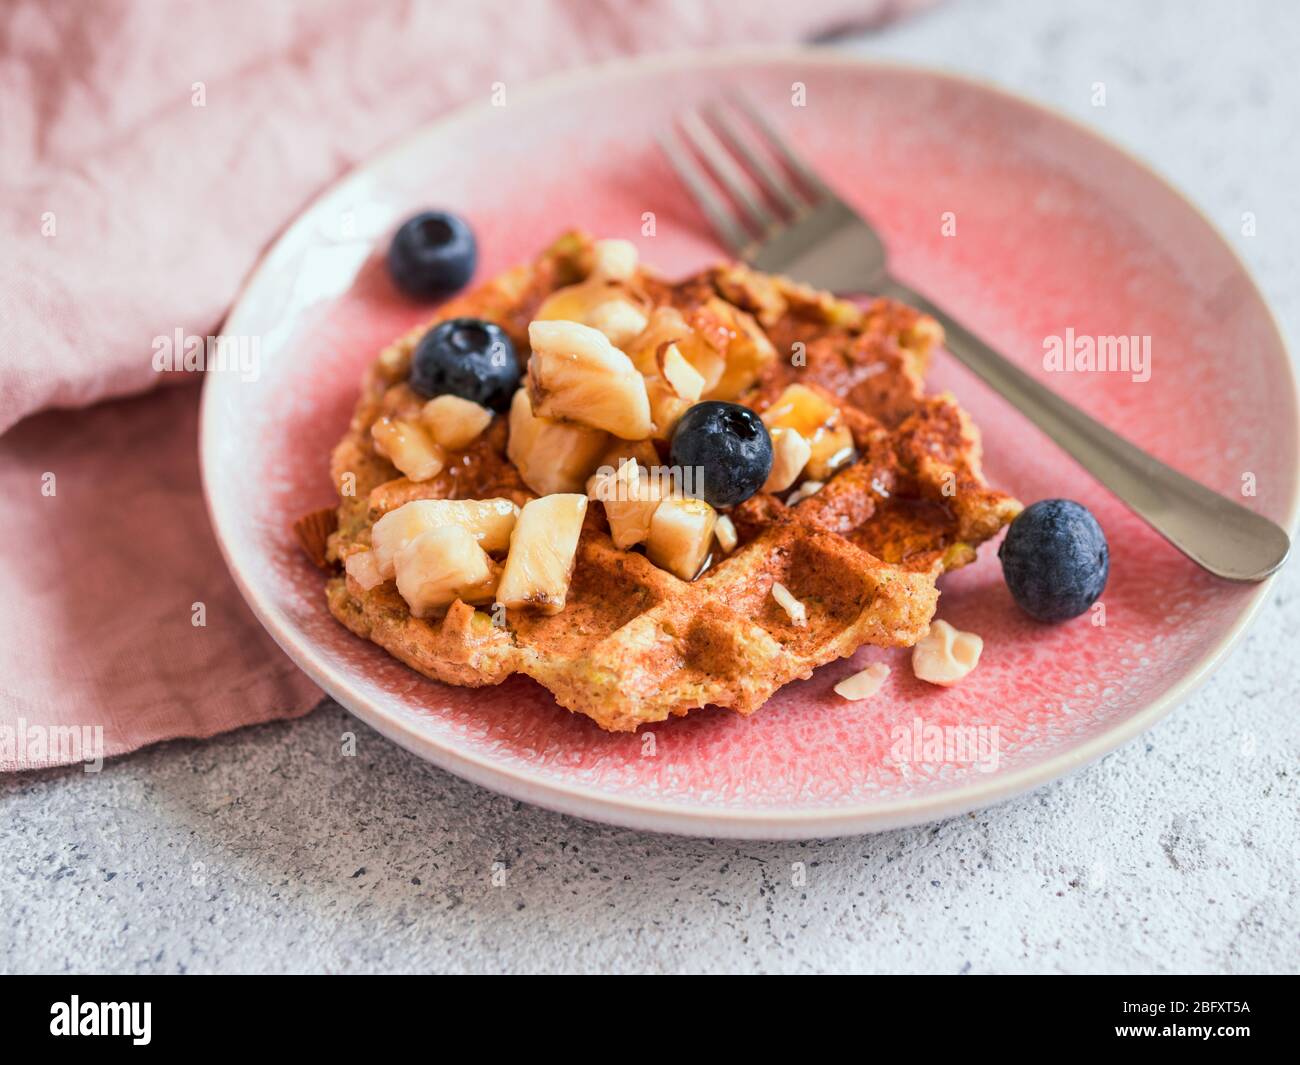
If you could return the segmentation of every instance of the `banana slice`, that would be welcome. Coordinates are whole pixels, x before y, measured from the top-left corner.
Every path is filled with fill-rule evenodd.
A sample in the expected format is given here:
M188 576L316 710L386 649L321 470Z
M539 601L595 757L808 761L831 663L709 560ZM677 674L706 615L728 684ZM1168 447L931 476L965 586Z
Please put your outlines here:
M660 481L641 469L634 458L622 464L615 472L598 475L589 494L603 503L615 547L627 549L643 541L648 537L653 516L662 499L662 486Z
M458 599L471 603L491 602L495 592L499 569L469 531L457 525L446 525L423 532L406 544L397 554L394 560L397 589L408 605L413 616L421 619L440 612Z
M510 410L507 456L517 468L526 485L540 495L577 492L581 490L609 447L609 434L566 422L535 416L527 391L521 388L515 395Z
M463 450L486 429L492 420L493 412L475 402L450 394L444 394L430 400L422 407L421 420L436 444L451 451Z
M774 455L772 468L762 490L771 493L781 492L788 488L798 479L809 459L811 452L809 444L795 428L777 427L770 430Z
M699 574L709 553L717 517L716 510L705 501L692 498L669 498L663 500L653 512L646 542L646 554L652 562L683 580L692 580Z
M376 521L371 530L372 551L377 571L385 580L393 578L396 555L408 544L423 533L440 527L455 526L464 529L486 553L506 550L520 510L511 500L501 498L487 500L414 500L394 509Z
M555 614L564 609L588 501L585 495L567 493L549 495L526 502L511 538L509 553L497 588L496 599L508 609L534 609L547 614Z
M600 330L571 321L533 321L528 328L532 351L528 366L528 391L534 415L551 419L575 422L631 440L647 438L652 430L650 407L644 380L627 355L613 345Z
M383 416L377 419L371 427L371 435L376 451L391 462L402 473L412 481L419 482L427 481L438 475L445 468L446 454L433 440L425 429L417 423Z

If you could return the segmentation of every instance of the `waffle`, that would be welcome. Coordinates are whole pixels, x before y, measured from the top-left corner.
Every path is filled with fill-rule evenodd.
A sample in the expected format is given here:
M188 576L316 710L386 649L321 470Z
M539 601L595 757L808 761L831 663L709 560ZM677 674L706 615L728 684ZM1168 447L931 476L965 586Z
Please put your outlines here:
M370 428L377 418L420 402L405 384L412 349L433 322L464 315L493 320L509 333L522 360L528 356L528 324L547 295L584 279L591 269L591 240L574 232L559 239L532 264L514 269L441 308L435 319L385 348L368 372L348 433L333 451L331 474L340 498L325 551L328 606L340 622L424 675L456 685L486 686L521 672L547 687L562 706L586 715L607 731L628 731L711 703L751 714L781 686L863 646L910 646L926 633L937 604L939 575L973 560L976 548L1015 516L1020 504L983 481L978 433L949 394L926 396L922 382L930 351L942 337L937 323L898 303L879 299L864 308L738 265L719 266L675 284L640 270L637 285L650 303L675 307L701 333L717 325L716 310L743 310L782 352L800 349L800 366L778 357L735 398L762 413L792 381L805 385L840 408L858 458L792 507L775 495L759 493L731 510L738 545L689 583L654 565L640 551L615 548L599 503L588 507L566 605L555 615L472 607L458 600L439 618L414 618L391 581L365 591L338 565L352 552L368 549L372 523L408 500L435 498L508 498L521 505L534 496L506 456L507 419L500 417L434 479L415 484L371 446ZM798 626L771 594L777 581L805 605L806 623Z

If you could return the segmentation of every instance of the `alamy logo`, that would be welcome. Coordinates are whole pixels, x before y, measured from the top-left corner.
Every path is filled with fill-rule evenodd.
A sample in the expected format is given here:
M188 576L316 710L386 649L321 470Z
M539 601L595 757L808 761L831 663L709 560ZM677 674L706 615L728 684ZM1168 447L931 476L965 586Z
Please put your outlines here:
M98 772L102 769L104 756L103 725L72 726L31 724L23 717L19 717L16 726L0 725L0 765L9 768L34 768L52 764L83 762L86 772Z
M622 502L649 499L690 497L701 498L704 494L704 466L639 466L622 459L617 467L603 464L595 473L594 498L607 502ZM635 477L623 472L630 469Z
M83 1002L74 994L69 1002L54 1002L51 1007L50 1033L55 1036L130 1036L134 1045L149 1045L151 1038L151 1003L115 1003Z
M1067 328L1063 335L1048 335L1043 342L1043 368L1049 373L1129 373L1134 383L1144 383L1150 379L1152 338L1148 335L1116 336L1076 335L1072 328Z
M910 725L902 724L891 728L890 758L895 764L910 763L929 765L973 765L976 771L983 773L996 772L999 763L1000 737L1000 726L970 725L939 725L925 722L917 716Z
M155 372L217 372L238 374L243 382L257 381L260 376L261 336L246 336L226 334L203 336L188 334L178 326L171 335L161 334L153 338L151 363Z

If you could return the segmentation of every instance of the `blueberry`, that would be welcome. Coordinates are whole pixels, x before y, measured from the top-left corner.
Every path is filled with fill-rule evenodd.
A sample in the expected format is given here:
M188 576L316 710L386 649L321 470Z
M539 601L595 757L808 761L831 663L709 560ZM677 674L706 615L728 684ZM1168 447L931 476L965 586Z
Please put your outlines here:
M449 393L472 401L498 412L506 411L519 384L521 373L514 347L508 335L494 322L464 317L445 321L432 329L421 339L412 356L409 383L413 390L426 398Z
M741 502L757 492L769 476L773 461L773 448L768 430L756 413L741 405L719 401L706 401L690 407L679 421L671 440L670 461L686 478L688 469L697 494L715 507L730 506Z
M403 223L394 236L388 251L387 264L392 279L402 291L415 298L430 299L449 294L463 287L473 274L477 257L476 242L472 231L464 220L451 213L439 211L426 211L412 217Z
M1060 499L1041 500L1026 508L1012 523L999 552L1005 580L1016 602L1024 611L1042 622L1058 622L1081 615L1099 598L1106 584L1109 571L1109 551L1104 533L1089 510L1076 502Z

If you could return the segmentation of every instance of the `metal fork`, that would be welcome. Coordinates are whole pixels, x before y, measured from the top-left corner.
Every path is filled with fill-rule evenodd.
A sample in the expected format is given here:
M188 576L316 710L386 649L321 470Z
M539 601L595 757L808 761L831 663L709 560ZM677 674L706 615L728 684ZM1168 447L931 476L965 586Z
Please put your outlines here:
M932 301L888 274L886 248L873 227L835 194L812 169L797 156L764 116L743 97L730 93L726 109L718 101L681 116L680 130L704 166L673 136L660 137L661 148L729 250L757 270L783 274L816 287L840 293L885 295L906 303L936 318L947 332L946 349L1029 418L1110 491L1190 559L1217 576L1236 581L1260 581L1280 568L1290 549L1289 535L1275 523L1190 479L1114 433L1015 366Z

